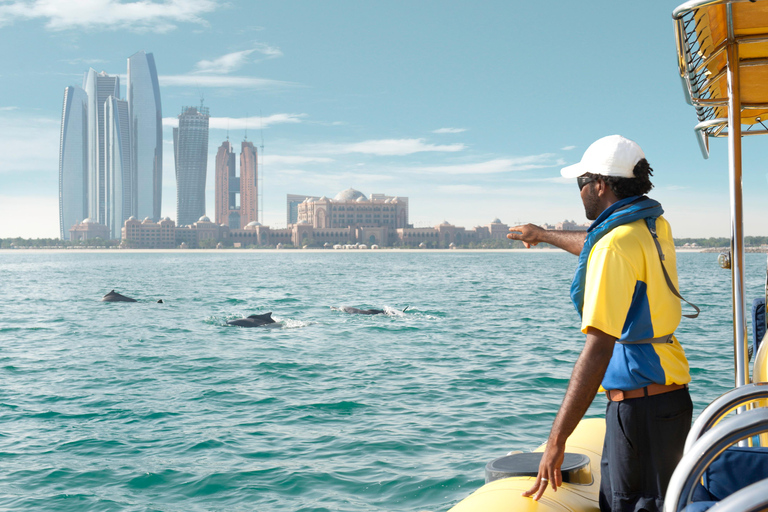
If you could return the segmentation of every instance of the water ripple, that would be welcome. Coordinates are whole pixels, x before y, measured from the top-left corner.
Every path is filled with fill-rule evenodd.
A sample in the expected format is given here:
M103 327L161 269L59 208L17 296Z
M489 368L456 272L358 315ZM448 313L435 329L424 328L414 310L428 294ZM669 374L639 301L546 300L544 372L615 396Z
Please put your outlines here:
M5 421L1 438L0 509L83 511L207 511L214 510L443 511L481 485L485 462L513 449L530 450L544 442L584 340L567 293L576 259L560 252L346 253L80 253L0 252L0 272L5 288L0 300L0 410ZM680 284L683 295L703 308L699 320L684 320L676 334L686 348L694 378L692 393L697 412L731 385L733 371L729 273L722 272L710 254L679 254ZM278 323L267 329L234 329L225 321L270 309ZM747 254L747 287L752 297L763 294L764 256ZM387 309L388 315L366 316L339 314L327 306L340 304ZM102 304L100 297L111 288L141 300L134 304ZM598 396L587 415L602 416L606 399Z

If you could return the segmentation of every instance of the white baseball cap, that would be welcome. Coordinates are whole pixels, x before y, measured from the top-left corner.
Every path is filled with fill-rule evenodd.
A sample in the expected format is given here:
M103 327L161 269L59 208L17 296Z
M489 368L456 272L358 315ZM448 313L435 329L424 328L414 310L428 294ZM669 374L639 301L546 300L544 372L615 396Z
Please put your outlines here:
M579 163L561 169L561 175L566 178L575 178L588 173L627 178L634 178L633 169L640 160L645 158L643 151L637 143L619 135L611 135L599 139L590 145Z

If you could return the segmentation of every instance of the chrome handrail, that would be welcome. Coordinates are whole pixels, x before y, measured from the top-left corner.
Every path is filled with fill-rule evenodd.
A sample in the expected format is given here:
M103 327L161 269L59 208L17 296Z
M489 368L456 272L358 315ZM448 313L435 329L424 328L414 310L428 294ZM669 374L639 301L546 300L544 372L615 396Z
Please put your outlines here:
M675 20L679 20L683 16L700 8L704 7L708 7L719 4L724 4L741 3L752 2L755 0L691 0L675 8L672 15Z
M709 509L710 512L760 512L768 510L768 493L765 491L768 486L768 479L764 479L748 486L731 495L719 502Z
M729 412L737 408L755 400L768 398L768 383L754 383L734 389L720 396L704 409L695 421L692 426L685 443L684 453L688 453L693 445L702 435L708 431L724 416Z
M691 502L693 491L705 471L716 458L726 449L742 440L764 432L768 432L768 408L759 408L734 416L723 421L707 432L691 446L690 450L685 454L676 468L669 482L663 508L664 512L679 512Z

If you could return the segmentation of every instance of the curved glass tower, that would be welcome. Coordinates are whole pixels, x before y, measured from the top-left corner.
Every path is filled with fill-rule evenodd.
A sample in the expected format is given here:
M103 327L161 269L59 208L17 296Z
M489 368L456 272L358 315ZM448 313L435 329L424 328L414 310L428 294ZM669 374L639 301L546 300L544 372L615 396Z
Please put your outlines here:
M120 98L120 86L119 77L115 75L109 75L104 71L97 73L92 67L86 75L83 87L88 97L88 189L89 206L88 213L91 219L102 224L106 224L106 211L105 207L106 193L106 158L105 135L105 120L104 111L107 98L111 97Z
M155 221L160 220L162 181L162 120L161 101L157 74L153 54L140 51L128 58L127 77L127 91L128 113L130 120L132 161L135 184L132 208L132 214L141 219L149 217Z
M132 171L131 158L131 143L129 126L128 105L126 101L109 96L105 105L106 187L106 224L109 229L109 235L111 239L120 239L124 222L133 214L132 203L135 196L133 192L135 181Z
M178 226L192 225L201 217L205 215L205 187L207 167L209 118L209 109L201 106L199 110L194 107L183 107L182 114L178 115L179 127L173 129L175 160L175 168L177 187L177 222Z
M60 238L65 241L70 239L69 229L75 224L81 222L88 217L88 196L87 192L88 180L88 154L87 150L88 124L88 96L82 88L69 86L65 88L61 128L59 162L59 198Z

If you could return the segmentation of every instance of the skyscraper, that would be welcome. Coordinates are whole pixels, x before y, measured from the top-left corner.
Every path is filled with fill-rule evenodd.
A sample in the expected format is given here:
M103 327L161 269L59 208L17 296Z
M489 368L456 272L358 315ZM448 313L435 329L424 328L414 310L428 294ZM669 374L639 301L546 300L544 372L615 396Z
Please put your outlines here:
M131 134L127 101L110 96L107 100L105 106L105 188L106 192L105 201L105 210L106 214L105 223L109 229L109 236L113 239L121 237L121 229L124 223L131 215L135 215L134 201L136 186L136 176L133 171L131 155Z
M86 74L83 88L88 96L88 197L89 205L88 214L91 219L102 224L106 224L106 212L105 207L106 191L105 122L104 111L106 100L111 96L120 98L120 85L118 76L110 76L104 71L97 73L92 67Z
M201 105L199 109L192 107L183 107L182 112L178 117L179 121L179 126L173 130L174 144L175 170L177 186L177 225L191 225L201 217L205 215L205 185L207 165L209 110Z
M153 54L140 51L128 58L127 77L127 99L131 130L131 159L136 182L134 193L134 215L141 219L149 217L155 221L159 220L161 211L162 177L162 113L159 86Z
M88 123L88 113L87 96L84 90L79 87L65 87L62 117L60 141L59 166L59 199L60 239L65 240L70 239L69 229L74 225L81 222L88 217L88 196L87 192L88 182L88 155L87 151Z
M215 223L226 225L234 229L240 229L241 225L238 200L239 186L239 180L236 176L236 153L234 153L232 144L227 140L219 147L216 158L215 177Z
M241 224L244 226L253 221L259 221L258 216L258 208L257 161L257 153L253 143L244 140L241 145L240 170Z
M216 158L216 171L215 175L216 183L216 223L226 225L233 229L243 228L251 222L258 221L257 151L252 143L245 140L241 143L240 166L240 176L236 177L236 157L231 143L227 139L219 148Z

